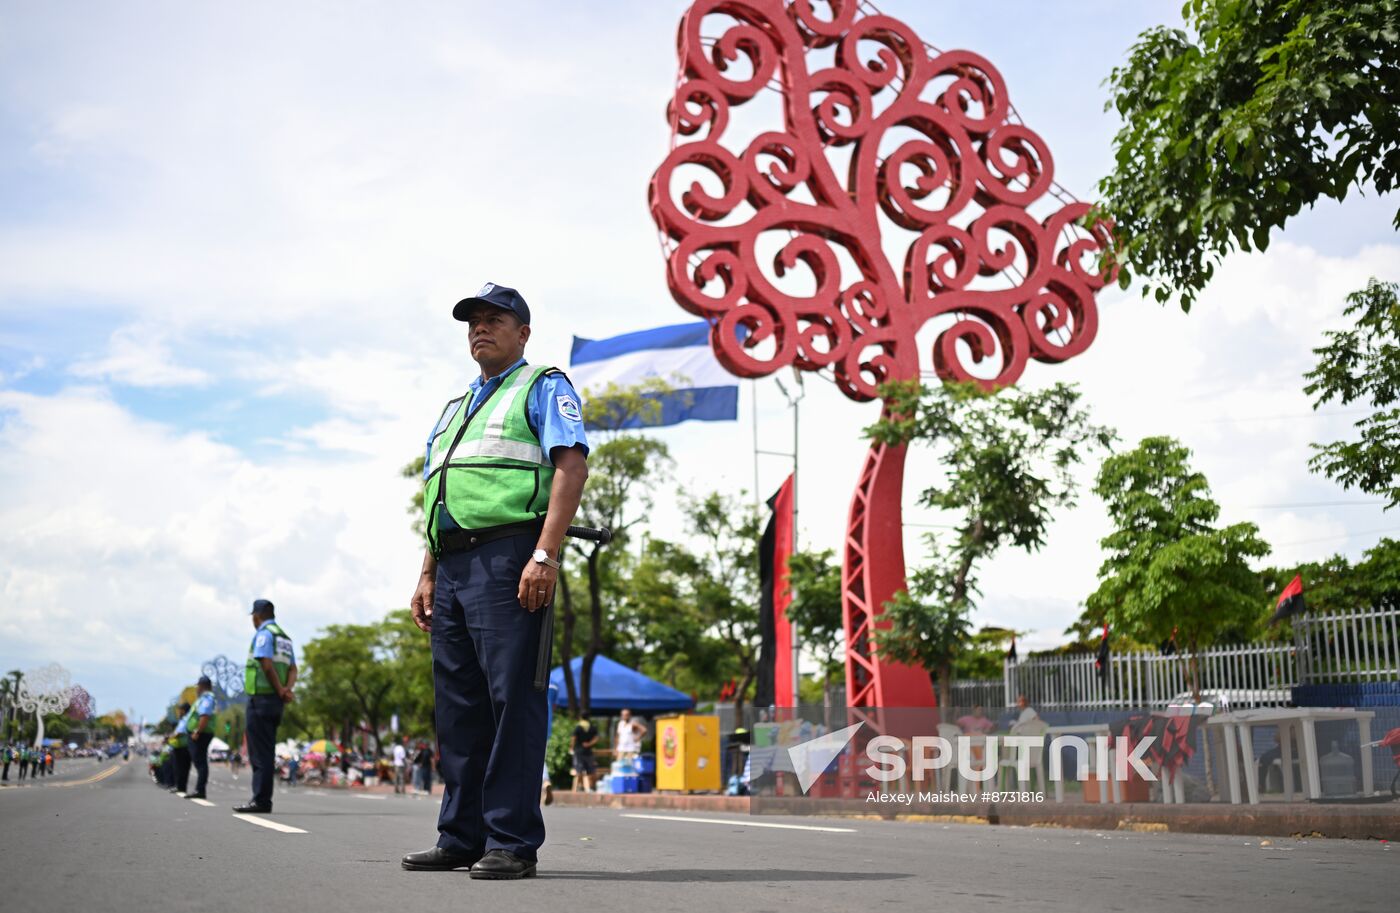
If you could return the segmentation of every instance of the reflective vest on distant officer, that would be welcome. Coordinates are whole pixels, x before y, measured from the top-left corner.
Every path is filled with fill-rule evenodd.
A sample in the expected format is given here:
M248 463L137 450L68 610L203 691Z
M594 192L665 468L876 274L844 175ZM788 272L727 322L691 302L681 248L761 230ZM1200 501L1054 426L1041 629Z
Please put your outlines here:
M198 695L187 719L187 729L192 738L197 730L200 717L209 715L210 721L200 736L212 736L216 703L213 693L207 691Z
M192 707L185 717L183 722L185 731L188 739L192 739L197 728L200 715L196 707Z
M457 528L474 532L532 522L545 516L555 469L526 413L531 390L542 376L563 375L556 368L533 366L521 362L476 405L471 392L448 403L434 429L426 452L424 502L429 549L436 555L441 553L441 530ZM579 421L577 402L561 397L560 409L570 405L574 414L565 417Z
M280 681L284 686L287 680L289 667L295 662L292 641L273 619L269 619L257 631L250 647L245 669L244 690L247 695L273 694L277 693L263 669L260 661L254 654L260 637L266 632L271 636L271 659Z

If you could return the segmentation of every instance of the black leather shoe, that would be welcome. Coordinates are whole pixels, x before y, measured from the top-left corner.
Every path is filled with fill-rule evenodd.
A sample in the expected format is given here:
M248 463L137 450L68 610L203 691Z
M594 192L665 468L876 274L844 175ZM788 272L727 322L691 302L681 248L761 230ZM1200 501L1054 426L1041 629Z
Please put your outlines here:
M425 871L444 871L463 868L470 868L482 858L482 853L459 853L435 846L428 850L406 854L402 857L401 865L405 870Z
M186 796L187 799L195 799L206 800L207 798L206 794L201 792L191 793Z
M469 875L471 879L512 880L536 876L536 862L524 860L505 850L496 849L489 852L471 868Z
M271 804L261 805L254 802L250 802L243 805L233 807L233 812L240 814L269 814L273 811Z

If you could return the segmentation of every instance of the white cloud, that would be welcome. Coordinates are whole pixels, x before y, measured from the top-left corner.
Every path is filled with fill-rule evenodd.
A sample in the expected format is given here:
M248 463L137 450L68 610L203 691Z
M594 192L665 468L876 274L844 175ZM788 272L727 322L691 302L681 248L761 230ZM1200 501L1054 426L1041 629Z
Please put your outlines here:
M288 626L304 638L326 623L377 617L388 607L406 604L419 554L404 509L413 484L396 479L397 461L359 458L324 461L297 459L257 463L199 433L184 433L134 418L97 389L77 388L47 397L0 391L0 573L0 639L11 656L55 657L76 669L111 662L138 676L160 674L173 682L196 675L198 662L222 651L238 657L246 638L246 610L252 599L264 594L284 608Z
M205 370L175 364L165 334L146 326L129 326L115 331L110 338L106 354L97 358L77 361L70 368L70 373L83 378L103 379L113 383L147 388L164 387L197 386L207 384L211 377Z

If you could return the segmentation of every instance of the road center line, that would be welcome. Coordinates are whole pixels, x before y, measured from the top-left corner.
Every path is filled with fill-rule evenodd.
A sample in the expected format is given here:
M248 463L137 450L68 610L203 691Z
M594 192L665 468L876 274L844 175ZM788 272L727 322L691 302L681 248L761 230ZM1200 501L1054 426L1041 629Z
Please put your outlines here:
M304 834L308 831L265 818L253 815L239 814L233 814L234 818L283 833L296 834Z
M215 807L215 804L213 802L203 799L196 798L189 800L192 802L199 805L206 807Z
M783 829L836 833L853 833L857 830L853 828L760 822L738 819L723 819L688 817L679 816L624 813L620 817L629 818L698 823L719 824L723 825Z
M47 785L54 787L67 788L88 785L98 782L119 772L123 768L120 766L113 766L83 780L53 783Z
M376 795L352 795L353 798L368 800L384 800L388 797Z

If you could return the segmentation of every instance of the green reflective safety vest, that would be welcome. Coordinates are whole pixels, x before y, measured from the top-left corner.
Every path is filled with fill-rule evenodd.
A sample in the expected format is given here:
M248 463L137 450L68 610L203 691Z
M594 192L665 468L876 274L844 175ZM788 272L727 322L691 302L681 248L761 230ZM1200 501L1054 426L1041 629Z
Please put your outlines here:
M292 660L292 642L276 622L272 621L266 626L273 637L273 653L272 662L281 682L285 685L288 671ZM268 679L258 659L253 656L253 645L251 642L245 667L244 690L247 695L264 694L275 694L276 690Z
M557 369L545 366L520 365L504 378L473 413L471 393L450 401L444 409L429 444L424 479L425 526L429 549L435 556L441 553L440 530L454 525L466 531L481 531L538 520L546 514L554 469L526 415L529 395L537 379Z
M199 715L192 706L185 718L186 732L190 741L193 740L198 725Z

